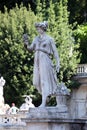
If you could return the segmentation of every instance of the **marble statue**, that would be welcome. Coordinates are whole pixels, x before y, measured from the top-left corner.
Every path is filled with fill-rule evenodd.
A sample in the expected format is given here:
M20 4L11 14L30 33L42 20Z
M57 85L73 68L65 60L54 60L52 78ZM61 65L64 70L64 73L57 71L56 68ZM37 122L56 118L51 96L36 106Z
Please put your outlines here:
M6 82L4 78L1 76L0 79L0 115L4 114L8 114L8 109L9 111L10 107L9 105L4 103L4 99L3 92L4 86Z
M3 77L1 77L0 80L0 114L3 114L4 112L4 101L3 92L3 88L5 84L5 81Z
M3 77L1 77L0 80L0 103L4 103L3 90L3 86L5 85L5 81Z
M56 71L59 72L60 64L60 62L58 52L56 48L56 46L53 38L50 36L46 34L46 31L48 27L48 23L44 21L45 22L35 23L35 25L36 29L39 34L39 35L35 37L31 45L29 45L29 42L27 34L24 34L23 37L24 45L28 51L33 51L35 52L34 63L33 80L33 84L42 95L42 103L40 107L45 107L46 105L46 101L48 96L56 90L57 86L57 80ZM53 56L56 62L55 68L54 65L52 61L54 59L51 59L52 57Z
M22 97L25 97L25 103L24 103L20 106L20 110L24 111L28 111L30 107L31 108L34 108L35 107L33 103L32 104L32 99L29 95L25 95Z
M3 86L5 85L5 81L3 77L1 77L0 80L0 96L3 96Z

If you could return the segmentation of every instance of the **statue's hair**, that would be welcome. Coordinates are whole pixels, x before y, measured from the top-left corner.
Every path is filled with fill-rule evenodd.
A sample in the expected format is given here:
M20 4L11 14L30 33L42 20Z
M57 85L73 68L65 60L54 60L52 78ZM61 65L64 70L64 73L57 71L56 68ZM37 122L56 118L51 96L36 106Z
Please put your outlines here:
M46 31L48 27L48 22L46 21L41 22L35 23L35 27L38 28L36 27L40 27L45 31Z

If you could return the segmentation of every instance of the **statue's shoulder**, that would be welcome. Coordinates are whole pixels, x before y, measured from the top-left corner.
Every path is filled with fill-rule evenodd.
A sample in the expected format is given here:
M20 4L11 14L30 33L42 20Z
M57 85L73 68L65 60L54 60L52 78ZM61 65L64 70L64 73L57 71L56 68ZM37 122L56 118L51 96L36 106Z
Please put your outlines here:
M35 36L33 40L37 40L38 36Z
M47 35L47 39L50 41L54 41L54 38L49 35Z
M51 40L53 38L51 36L47 34L46 37L46 39Z
M38 40L38 36L36 36L35 38L34 36L33 43L34 43Z

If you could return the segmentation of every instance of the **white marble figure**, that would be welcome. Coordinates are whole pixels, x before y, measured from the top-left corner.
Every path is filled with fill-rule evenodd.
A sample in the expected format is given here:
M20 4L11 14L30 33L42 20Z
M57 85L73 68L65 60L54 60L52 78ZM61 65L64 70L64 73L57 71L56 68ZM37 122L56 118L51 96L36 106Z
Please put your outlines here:
M26 95L22 96L25 97L25 103L24 103L20 106L20 110L24 111L22 110L27 111L28 111L30 107L31 108L34 108L35 107L33 103L32 104L32 100L30 96Z
M5 84L5 81L3 77L1 77L0 80L0 114L3 114L4 112L4 101L3 92L3 88Z
M59 73L60 63L58 52L56 48L56 46L53 38L46 34L47 26L48 28L48 23L46 22L39 22L41 23L36 23L35 25L36 29L39 34L39 35L35 37L31 45L29 45L29 43L27 35L25 33L23 36L24 45L28 51L33 51L35 52L34 63L33 80L33 84L42 95L42 103L40 107L44 107L46 106L46 102L47 98L52 92L56 90L57 86L57 79L56 75L55 70ZM52 61L51 56L53 56L56 61L55 69L54 70L54 65Z
M3 77L1 77L0 80L0 103L3 103L4 105L4 101L3 92L3 86L5 85L5 81Z
M62 82L58 84L58 87L56 91L55 92L55 96L57 94L66 95L70 95L70 89L68 89L66 85L64 85L66 84Z
M3 96L3 86L5 85L5 81L3 77L1 77L0 80L0 96Z

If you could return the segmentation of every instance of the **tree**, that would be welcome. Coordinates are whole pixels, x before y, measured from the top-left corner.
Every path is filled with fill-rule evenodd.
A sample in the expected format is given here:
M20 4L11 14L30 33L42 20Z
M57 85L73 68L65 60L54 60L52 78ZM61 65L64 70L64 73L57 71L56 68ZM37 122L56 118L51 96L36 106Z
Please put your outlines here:
M10 104L13 102L14 102L18 105L20 105L22 99L22 95L27 94L34 93L33 86L31 86L32 82L32 73L33 66L32 68L33 62L33 54L28 53L24 48L22 38L23 33L28 33L29 37L29 41L31 42L35 34L34 22L36 21L36 18L34 14L31 10L32 9L27 10L26 8L22 6L19 9L17 5L16 8L12 9L8 14L7 9L5 9L5 13L0 13L0 19L1 17L0 26L0 70L1 76L2 74L6 81L5 94L5 98L6 102Z
M75 36L78 41L79 39L80 44L79 51L81 55L80 63L83 64L87 63L87 23L86 23L82 25L78 25L77 29L75 31Z
M56 42L56 46L57 46L60 57L60 61L61 65L59 77L60 81L64 81L65 83L69 85L71 77L76 73L76 68L79 62L79 60L78 56L79 52L78 53L77 49L79 46L79 45L75 43L75 41L73 31L73 26L69 24L69 13L67 9L67 0L62 0L61 2L61 0L58 2L54 2L56 3L52 5L52 1L50 1L50 8L48 10L48 14L49 18L48 16L49 26L50 26L48 32L49 30L49 32L54 38Z
M15 8L16 7L16 3L20 9L20 6L23 2L23 4L28 10L28 5L31 5L32 10L35 10L36 8L36 6L37 4L35 0L5 0L7 1L3 0L0 0L0 4L1 2L0 7L0 9L3 13L5 11L4 8L4 6L7 7L8 11L11 9Z
M78 22L76 23L81 24L85 22L86 20L87 22L87 4L86 0L68 0L68 9L70 13L70 18L69 16L70 23Z

